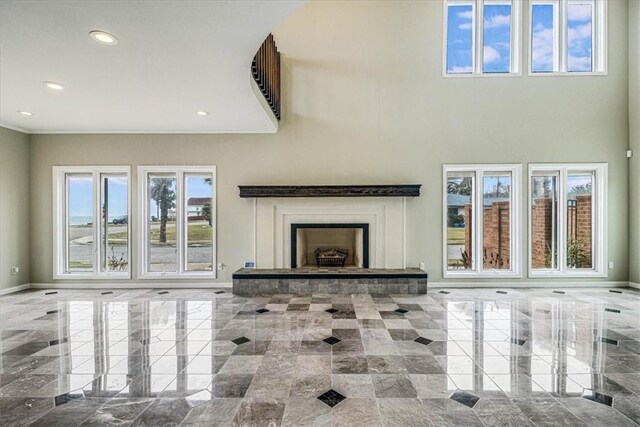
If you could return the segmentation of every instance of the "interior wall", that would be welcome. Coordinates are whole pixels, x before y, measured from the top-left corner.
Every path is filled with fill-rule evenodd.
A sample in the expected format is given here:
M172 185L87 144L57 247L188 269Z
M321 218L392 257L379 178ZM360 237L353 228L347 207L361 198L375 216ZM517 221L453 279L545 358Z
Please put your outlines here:
M227 265L216 281L230 283L232 272L253 257L254 201L238 197L238 184L422 184L422 196L406 200L407 266L415 266L424 261L431 282L442 281L442 165L449 163L522 163L524 171L529 162L605 162L609 163L608 258L616 264L607 277L611 281L628 281L628 163L624 155L628 142L628 62L627 1L609 2L609 55L607 76L539 77L535 76L442 78L443 7L441 1L349 1L311 2L290 16L274 33L283 57L283 116L278 133L271 135L160 135L138 134L100 135L31 135L32 163L31 178L33 282L52 282L52 200L51 169L52 165L120 164L133 166L132 183L136 189L135 168L140 165L169 164L213 164L217 166L218 260ZM520 235L522 248L527 248L525 225ZM523 42L523 57L528 59L527 42ZM529 39L524 27L523 40ZM133 213L137 210L134 196Z
M629 280L640 285L640 0L629 0L629 117L630 141L629 148L633 150L634 155L629 162L629 180L630 184L629 191L629 216L630 220L629 245L630 269Z
M30 227L29 218L30 214L29 193L29 135L5 128L0 127L0 290L30 283L30 259L29 255L30 241ZM14 275L10 274L12 266L19 266L19 272Z

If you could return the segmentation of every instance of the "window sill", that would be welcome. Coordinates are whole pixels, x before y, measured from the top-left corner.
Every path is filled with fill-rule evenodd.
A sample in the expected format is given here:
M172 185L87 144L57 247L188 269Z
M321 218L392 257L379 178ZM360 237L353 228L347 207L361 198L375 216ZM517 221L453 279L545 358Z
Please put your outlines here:
M463 278L474 279L521 279L523 274L516 272L485 272L481 273L475 272L445 272L443 275L443 279L459 279Z
M571 278L606 278L607 274L600 271L592 270L594 271L572 271L568 272L552 271L530 271L528 275L529 278L564 278L562 277Z
M522 77L522 72L498 73L453 73L451 74L444 72L443 75L444 79L453 78L453 79L460 78L505 78Z
M532 77L561 77L584 76L607 76L609 72L603 71L605 72L535 72L529 71L528 75Z
M202 280L213 280L217 278L217 275L212 273L202 274L193 273L177 275L178 274L152 274L146 273L148 274L138 275L136 279L143 280Z
M93 274L71 273L65 274L54 274L53 280L131 280L131 273L119 274L109 274L97 275Z

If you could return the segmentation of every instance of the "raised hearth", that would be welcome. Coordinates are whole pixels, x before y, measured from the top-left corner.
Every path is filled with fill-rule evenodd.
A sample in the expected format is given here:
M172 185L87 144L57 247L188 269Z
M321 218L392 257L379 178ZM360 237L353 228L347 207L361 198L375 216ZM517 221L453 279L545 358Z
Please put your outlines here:
M285 294L303 295L318 294L368 294L379 295L402 294L425 294L427 290L427 273L419 269L394 269L334 268L330 269L316 268L297 268L295 269L240 269L233 274L233 293L242 296Z

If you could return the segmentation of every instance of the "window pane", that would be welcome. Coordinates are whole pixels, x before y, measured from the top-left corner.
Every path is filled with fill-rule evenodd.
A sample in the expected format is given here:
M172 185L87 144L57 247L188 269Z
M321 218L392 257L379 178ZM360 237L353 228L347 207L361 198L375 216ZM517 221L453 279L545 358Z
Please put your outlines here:
M483 181L483 269L511 269L511 174L492 174L484 174Z
M101 222L102 239L101 256L101 271L120 271L124 272L128 271L129 265L128 242L128 180L126 175L103 175L101 177L101 198L100 205L102 209Z
M185 174L186 211L186 246L185 267L187 271L213 271L213 224L215 220L212 207L213 183L212 174Z
M66 174L67 196L67 261L66 270L69 272L93 272L94 237L93 208L93 182L91 174Z
M473 237L472 223L473 211L473 191L474 179L472 174L447 174L447 262L448 270L474 270Z
M472 73L473 69L473 5L457 5L455 6L448 6L447 39L447 73Z
M177 272L176 218L176 174L149 174L148 179L148 204L149 208L148 219L149 246L148 251L148 271L157 272Z
M554 6L549 4L533 4L532 9L531 26L532 30L531 67L533 72L550 72L554 71L554 58L556 57L555 28L555 18L554 14L555 10Z
M593 202L592 198L593 190L593 174L570 174L567 179L567 264L568 268L578 268L589 269L593 268L592 240L593 236L592 210Z
M557 209L558 197L557 193L558 179L557 175L553 174L546 176L536 176L532 177L532 182L531 229L531 265L533 269L557 269L558 265L557 252L557 222L558 214Z
M511 5L484 5L484 12L483 35L483 72L502 72L507 73L510 71L511 45Z
M591 2L582 2L580 3L569 3L567 11L568 17L567 28L568 26L568 71L575 72L592 72L592 6Z

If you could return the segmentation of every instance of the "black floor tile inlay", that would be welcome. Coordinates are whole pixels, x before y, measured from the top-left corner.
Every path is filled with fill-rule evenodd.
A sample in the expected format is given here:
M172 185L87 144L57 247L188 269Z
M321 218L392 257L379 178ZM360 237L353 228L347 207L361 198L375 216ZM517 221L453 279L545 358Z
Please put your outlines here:
M620 310L608 308L605 308L605 311L608 312L616 313L620 313Z
M60 311L58 310L50 310L52 311L47 311L46 313L47 315L52 314L58 313Z
M59 406L68 402L82 398L83 396L79 394L75 394L73 395L70 393L66 393L54 397L54 406Z
M237 345L240 345L251 341L251 340L245 337L240 337L233 340L231 341Z
M542 309L537 309L534 311L547 314L551 313L550 312L550 310Z
M398 309L394 310L394 311L398 313L403 314L408 312L409 311L401 308Z
M217 294L222 294L226 292L224 291L217 291L213 293Z
M271 311L265 308L262 308L255 311L258 313L265 313Z
M49 346L54 346L60 344L62 344L68 342L68 338L63 338L61 339L60 339L49 341Z
M449 398L470 408L473 408L480 398L470 393L460 390L455 391Z
M50 295L59 293L57 291L53 291L51 292L46 292L45 295Z
M332 308L325 310L325 311L332 314L337 312L339 311L333 308Z
M327 405L333 407L343 401L346 397L335 390L331 389L319 396L317 398Z
M600 337L599 340L604 343L615 345L618 345L618 341L613 339L611 339L604 337Z
M337 343L341 341L341 340L335 337L332 336L322 340L323 341L331 345L337 344Z
M500 290L496 291L496 293L501 294L508 294L508 293L507 291L503 291Z
M446 291L439 291L440 294L450 294L450 292Z
M617 293L621 294L622 292L623 291L615 290L609 290L609 292L613 293Z
M613 397L594 391L590 389L584 389L582 397L589 400L609 406L612 406L613 401Z
M169 294L169 291L162 291L157 293L160 295Z
M107 292L102 292L101 295L106 295L113 294L113 292L111 291L105 291Z
M560 294L565 294L565 293L564 291L560 291L554 290L553 293Z
M526 342L527 341L516 338L512 338L511 341L514 344L516 344L520 346L523 346Z
M434 341L423 337L419 337L413 340L414 341L424 345L428 345L432 343Z

